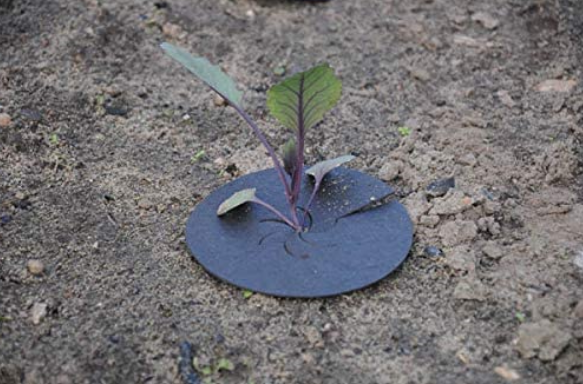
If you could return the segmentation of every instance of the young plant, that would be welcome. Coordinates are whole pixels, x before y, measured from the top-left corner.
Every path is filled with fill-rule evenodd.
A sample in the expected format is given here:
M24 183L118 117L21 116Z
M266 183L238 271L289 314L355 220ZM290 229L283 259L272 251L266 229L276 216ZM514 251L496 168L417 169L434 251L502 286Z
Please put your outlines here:
M249 126L269 153L283 188L290 212L287 216L257 196L255 188L245 189L234 194L219 206L217 213L220 216L246 203L254 203L262 206L274 213L277 217L298 232L304 231L308 213L325 175L338 166L355 158L349 155L318 163L307 170L304 169L304 158L305 140L307 132L321 121L325 113L332 109L341 96L342 84L328 64L319 65L307 71L295 74L269 89L267 93L267 106L271 114L285 127L292 132L293 136L282 148L283 166L273 148L255 122L242 108L242 93L237 88L233 80L218 67L211 64L205 58L195 57L186 51L168 43L160 45L167 54L185 67L233 107ZM298 206L304 172L314 178L314 186L310 198L303 208ZM303 215L298 215L299 210L303 211Z

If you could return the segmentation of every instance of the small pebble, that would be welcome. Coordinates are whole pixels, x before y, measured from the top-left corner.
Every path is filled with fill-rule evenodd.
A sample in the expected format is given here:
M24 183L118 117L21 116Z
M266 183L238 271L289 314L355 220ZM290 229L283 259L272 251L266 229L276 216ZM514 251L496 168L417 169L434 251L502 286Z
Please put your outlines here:
M488 189L484 188L482 188L481 191L482 195L484 195L488 200L492 201L496 198L495 197Z
M434 228L440 221L440 217L437 215L424 215L420 217L419 222L420 225Z
M474 14L473 14L471 18L473 22L474 21L480 24L485 28L491 30L492 30L498 27L499 23L499 21L491 16L490 14L483 12L478 12Z
M428 257L442 257L443 255L443 251L439 248L435 246L426 246L423 251L423 254Z
M476 165L477 164L477 160L475 156L471 153L469 153L459 158L458 161L459 164L468 166L472 167Z
M460 300L467 300L482 301L486 300L487 293L487 289L481 282L481 281L472 274L470 274L461 280L455 288L453 295L455 299Z
M426 189L426 191L429 196L436 197L444 196L450 189L455 188L455 178L451 177L451 178L440 179L430 183Z
M37 122L41 120L43 118L42 117L41 113L35 110L29 109L22 109L20 112L22 116L29 120Z
M400 173L404 165L399 161L391 161L384 164L381 168L379 172L379 176L382 180L389 181L395 179Z
M396 113L392 113L394 114L390 114L387 118L388 121L392 123L396 123L400 122L400 116Z
M217 95L216 95L214 99L214 102L215 106L221 107L226 105L226 101L221 96Z
M425 82L425 81L429 81L431 78L431 76L427 70L419 68L411 68L410 70L410 74L414 79Z
M11 222L12 221L12 217L9 215L3 215L1 216L0 217L0 223L1 225L5 225Z
M582 320L583 320L583 299L581 299L576 306L574 310L574 315L578 318Z
M35 303L32 308L31 311L31 320L33 324L38 325L46 316L48 312L48 305L45 303Z
M536 86L536 90L540 92L547 93L566 93L571 91L577 84L577 80L563 80L549 79L551 80L546 80L540 83Z
M282 76L285 75L286 71L286 70L285 66L278 66L273 69L273 73L278 76Z
M583 271L583 250L576 255L575 256L573 260L574 265Z
M521 377L515 370L501 366L494 368L495 373L499 375L501 377L508 381L514 381L520 379Z
M126 116L128 113L128 109L124 107L111 105L106 105L104 108L106 113L110 115L117 116Z
M501 103L507 107L510 108L514 107L516 104L510 95L508 91L504 90L500 90L496 93Z
M500 259L503 255L504 257L504 253L503 249L494 243L489 243L483 247L482 252L488 257L492 259Z
M138 203L138 207L142 209L147 210L151 208L154 204L152 201L146 198L142 199L140 199Z
M35 276L41 275L44 271L45 266L44 265L41 260L29 260L27 264L27 269L29 273Z
M182 30L180 26L175 24L170 23L166 23L162 26L162 30L163 34L169 37L175 38L179 38L182 33Z
M9 115L5 113L0 113L0 127L6 127L10 125L12 120L11 119L10 115Z

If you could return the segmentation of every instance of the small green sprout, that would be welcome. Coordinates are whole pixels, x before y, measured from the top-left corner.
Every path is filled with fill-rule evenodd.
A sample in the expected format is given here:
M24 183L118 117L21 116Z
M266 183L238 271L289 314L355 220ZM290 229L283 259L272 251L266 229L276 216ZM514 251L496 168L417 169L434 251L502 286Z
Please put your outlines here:
M49 136L49 141L51 145L55 146L59 144L59 138L57 134L55 133L54 133Z
M197 152L191 157L191 163L195 163L200 161L201 160L205 157L206 153L204 149L202 149Z
M220 358L216 364L215 367L215 372L226 371L233 371L234 369L234 365L229 359L225 358Z
M202 379L204 383L208 383L212 382L212 376L220 375L221 372L226 371L232 371L235 369L235 365L232 361L227 358L222 357L217 360L213 363L209 363L208 365L201 365L199 360L196 356L192 361L192 365L196 371L206 378Z
M278 66L273 69L273 73L278 76L282 76L285 75L286 71L286 70L285 66L281 65L279 66Z
M515 316L518 321L522 323L526 320L526 315L523 313L518 311L518 312L515 313Z
M404 126L402 126L398 128L398 130L399 134L403 137L407 137L408 136L411 134L411 128Z
M242 295L244 299L248 299L254 295L254 292L249 290L243 290Z

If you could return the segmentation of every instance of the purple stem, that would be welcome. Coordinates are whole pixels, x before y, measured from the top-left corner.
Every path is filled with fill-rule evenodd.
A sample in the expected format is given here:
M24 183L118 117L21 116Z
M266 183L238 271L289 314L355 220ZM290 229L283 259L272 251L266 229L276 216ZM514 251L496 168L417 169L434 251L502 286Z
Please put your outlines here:
M304 122L304 107L303 103L304 81L303 75L300 80L298 96L298 119L297 142L297 161L295 171L292 180L292 213L297 219L297 204L301 190L304 162L305 129ZM298 218L297 220L298 224L300 224Z
M317 180L314 186L313 190L307 203L305 207L304 208L304 214L302 218L301 226L303 227L305 223L308 213L313 202L317 192L320 188L321 180Z
M295 223L290 220L278 210L277 209L266 202L256 197L250 201L257 204L258 204L264 207L269 210L282 220L288 225L295 230L298 231L299 226Z
M233 107L242 117L252 129L261 142L267 150L271 158L278 173L280 180L284 186L285 190L286 197L290 199L292 194L283 169L279 160L275 152L271 146L262 132L248 114L244 111L237 105L231 104Z

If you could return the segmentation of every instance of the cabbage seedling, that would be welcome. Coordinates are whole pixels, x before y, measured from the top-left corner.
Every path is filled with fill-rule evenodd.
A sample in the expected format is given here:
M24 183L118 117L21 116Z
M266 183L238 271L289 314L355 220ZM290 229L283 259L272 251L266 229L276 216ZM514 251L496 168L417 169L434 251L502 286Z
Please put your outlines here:
M355 156L348 155L318 163L305 171L304 162L305 139L307 132L319 123L327 112L331 110L339 100L342 90L342 83L335 75L334 70L327 64L318 65L304 72L297 73L274 86L267 92L267 106L271 114L294 135L282 148L282 162L278 157L275 151L256 123L242 108L243 93L237 89L235 82L217 66L211 64L207 59L193 56L185 50L165 42L161 47L170 57L177 61L223 98L243 119L249 126L269 153L282 185L289 207L289 215L285 214L257 196L255 188L244 189L235 193L219 206L217 215L221 216L246 203L254 203L264 207L272 212L281 220L298 232L305 230L307 215L326 174L335 168L353 159ZM303 208L298 206L304 172L314 178L314 188L308 201ZM304 211L300 216L297 211Z

